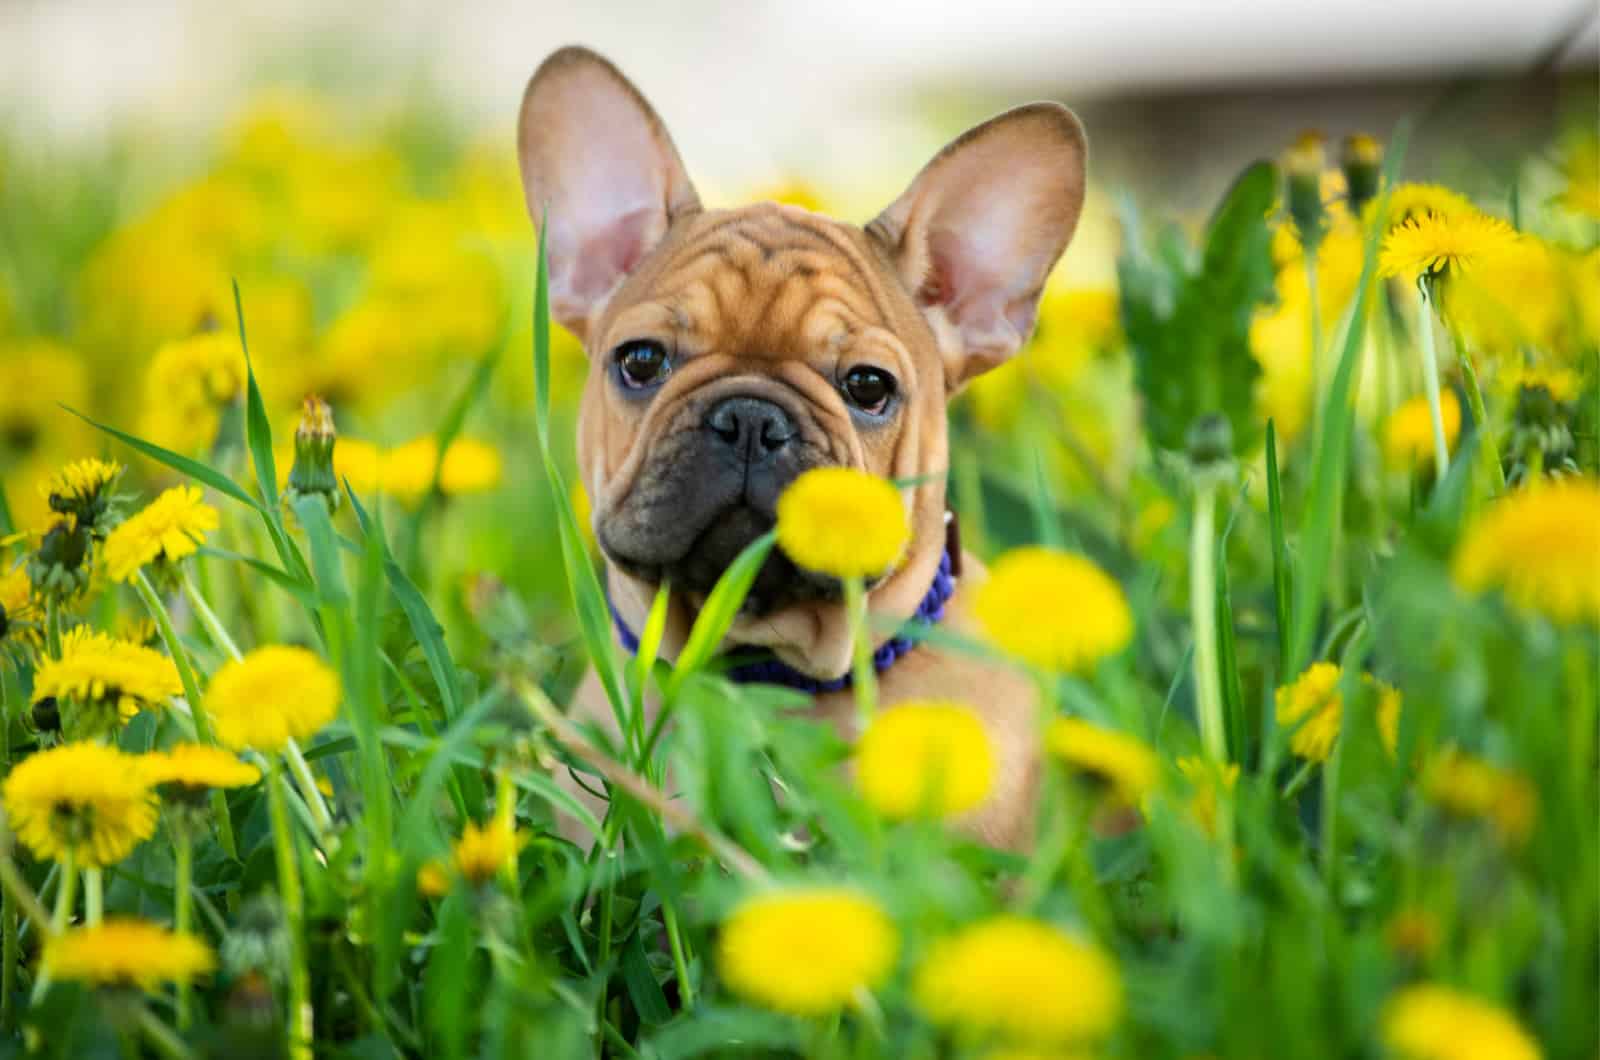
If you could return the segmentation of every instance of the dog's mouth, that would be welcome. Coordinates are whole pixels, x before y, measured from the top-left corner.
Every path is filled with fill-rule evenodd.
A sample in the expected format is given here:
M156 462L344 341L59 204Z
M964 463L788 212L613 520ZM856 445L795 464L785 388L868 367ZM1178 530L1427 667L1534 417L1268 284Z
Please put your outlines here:
M740 554L775 525L775 516L744 503L734 503L715 516L693 540L681 556L665 560L642 561L607 546L604 533L600 541L608 559L629 575L651 584L670 583L674 590L685 594L693 605L699 606ZM778 548L774 546L762 564L741 607L740 614L758 619L799 603L822 600L833 601L842 598L842 587L837 579L800 569Z

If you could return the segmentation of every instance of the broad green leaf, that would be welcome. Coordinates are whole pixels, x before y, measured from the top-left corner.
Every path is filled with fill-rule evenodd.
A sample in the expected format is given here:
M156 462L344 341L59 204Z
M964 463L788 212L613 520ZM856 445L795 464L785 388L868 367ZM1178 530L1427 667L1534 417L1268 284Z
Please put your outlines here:
M776 531L770 531L749 544L719 578L698 615L676 663L666 691L666 700L673 700L686 678L702 669L715 653L729 629L763 564L776 542Z

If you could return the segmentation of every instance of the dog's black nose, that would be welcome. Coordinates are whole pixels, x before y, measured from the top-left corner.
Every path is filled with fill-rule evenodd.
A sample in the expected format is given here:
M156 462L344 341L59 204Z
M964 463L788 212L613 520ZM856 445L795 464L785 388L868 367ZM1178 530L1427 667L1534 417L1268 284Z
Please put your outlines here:
M750 463L758 463L777 454L797 435L797 429L791 417L777 403L745 395L725 399L713 407L706 420L706 425L719 440Z

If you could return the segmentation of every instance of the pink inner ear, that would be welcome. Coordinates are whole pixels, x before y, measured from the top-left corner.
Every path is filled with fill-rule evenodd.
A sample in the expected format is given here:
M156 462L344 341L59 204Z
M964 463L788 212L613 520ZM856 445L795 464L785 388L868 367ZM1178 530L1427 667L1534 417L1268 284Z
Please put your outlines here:
M624 276L631 272L659 237L663 219L659 210L641 207L577 236L574 252L570 257L567 273L558 279L564 295L585 304L594 304L607 297Z

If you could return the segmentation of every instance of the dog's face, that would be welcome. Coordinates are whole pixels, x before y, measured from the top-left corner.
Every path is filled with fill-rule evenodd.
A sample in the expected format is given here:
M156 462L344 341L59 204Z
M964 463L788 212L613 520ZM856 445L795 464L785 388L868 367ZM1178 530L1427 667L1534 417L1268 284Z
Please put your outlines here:
M1014 354L1032 328L1042 283L1073 232L1083 197L1084 138L1075 117L1053 103L1020 108L974 129L941 152L894 203L865 228L770 202L726 211L705 211L661 122L636 90L605 59L573 47L551 55L529 83L520 117L519 150L528 205L537 225L545 216L552 310L583 341L591 362L580 418L578 460L594 506L596 536L611 563L648 588L665 581L692 597L707 591L745 545L772 527L777 496L803 470L841 464L895 479L925 479L908 493L916 554L942 540L947 398L966 380ZM796 568L776 551L758 579L746 610L764 617L832 598L838 587Z

